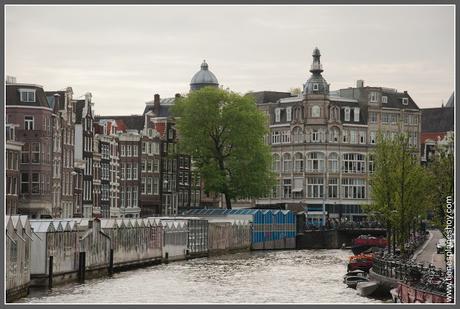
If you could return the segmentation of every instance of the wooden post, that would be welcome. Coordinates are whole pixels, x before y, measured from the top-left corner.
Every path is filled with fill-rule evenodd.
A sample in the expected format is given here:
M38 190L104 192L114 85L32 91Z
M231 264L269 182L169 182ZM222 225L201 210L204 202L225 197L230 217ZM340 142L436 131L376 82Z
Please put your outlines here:
M78 278L80 282L84 282L85 280L85 266L86 262L85 259L86 257L85 252L80 252L79 255L79 267Z
M109 267L108 271L110 276L112 276L113 272L113 249L110 249L109 265Z
M53 256L49 256L49 260L48 277L48 288L51 289L53 284Z

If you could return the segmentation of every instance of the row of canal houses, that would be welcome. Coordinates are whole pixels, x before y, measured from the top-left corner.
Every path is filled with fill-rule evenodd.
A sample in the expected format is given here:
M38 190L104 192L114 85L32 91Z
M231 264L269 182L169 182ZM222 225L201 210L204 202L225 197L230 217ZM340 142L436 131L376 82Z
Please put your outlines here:
M159 95L147 103L143 114L126 116L96 116L94 108L94 101L90 92L76 98L71 87L60 90L47 91L40 85L17 82L15 78L8 77L6 85L6 133L7 138L6 167L7 171L6 215L26 215L33 219L46 218L135 218L164 215L177 215L180 210L190 207L193 183L190 158L176 152L177 139L174 121L169 112L174 100L160 99Z
M108 274L118 270L135 267L245 250L282 249L295 249L296 223L295 214L290 211L272 210L243 209L211 213L207 212L188 213L180 217L159 217L103 219L72 218L52 219L29 219L25 216L6 216L6 286L7 302L27 295L30 286L51 286L70 281L83 281L87 278Z

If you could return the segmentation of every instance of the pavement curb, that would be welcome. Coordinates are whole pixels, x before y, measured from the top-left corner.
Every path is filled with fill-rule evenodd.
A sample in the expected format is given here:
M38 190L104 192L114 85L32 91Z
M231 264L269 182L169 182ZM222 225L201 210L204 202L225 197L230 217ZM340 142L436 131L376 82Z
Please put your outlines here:
M420 253L424 251L426 247L433 237L433 233L430 231L428 231L430 235L429 238L428 238L420 249L416 251L411 259L414 261L415 261L420 254Z

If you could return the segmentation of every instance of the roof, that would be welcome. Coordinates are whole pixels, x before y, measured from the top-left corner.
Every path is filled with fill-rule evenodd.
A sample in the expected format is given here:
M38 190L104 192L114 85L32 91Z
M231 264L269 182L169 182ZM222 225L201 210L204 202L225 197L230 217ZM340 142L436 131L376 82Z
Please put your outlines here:
M431 108L421 109L421 129L422 133L425 132L443 132L454 131L454 107L442 107L440 108Z
M398 108L411 109L420 109L417 105L412 99L408 93L394 92L382 92L382 96L387 96L387 103L382 103L382 107ZM402 101L403 98L408 98L408 104L406 105L403 104Z
M219 85L218 81L215 75L208 69L208 65L205 60L204 60L199 71L195 73L191 80L190 84L192 90L198 89L203 86L213 86L211 85L217 86Z
M128 116L97 116L95 117L95 121L106 120L115 120L116 124L117 124L117 128L123 131L130 130L135 130L140 131L144 129L144 116L142 115L132 115Z
M76 100L75 108L76 124L81 124L81 121L83 117L83 110L85 106L85 100Z
M446 104L446 107L454 107L454 92L453 92L448 100Z
M59 100L58 98L59 104L58 109L61 110L65 109L65 100L66 92L64 91L45 91L46 96L49 106L54 109L55 101L55 95L58 94Z
M421 142L422 144L429 140L436 142L436 141L444 139L445 135L446 137L446 132L426 132L421 134Z
M49 104L44 91L42 87L37 85L21 84L6 84L6 105L13 105L34 106L38 106L50 108ZM31 89L35 90L35 102L21 102L19 89Z
M172 98L164 98L160 99L160 109L158 115L155 116L159 117L167 117L171 116L171 107L174 106L176 98L174 97L170 97ZM155 112L154 107L154 100L146 102L146 106L144 110L143 114L148 113L146 112L151 111Z
M279 99L284 98L292 97L291 93L289 92L266 91L260 91L258 92L252 92L245 94L248 95L253 96L256 102L256 104L273 103L277 102Z

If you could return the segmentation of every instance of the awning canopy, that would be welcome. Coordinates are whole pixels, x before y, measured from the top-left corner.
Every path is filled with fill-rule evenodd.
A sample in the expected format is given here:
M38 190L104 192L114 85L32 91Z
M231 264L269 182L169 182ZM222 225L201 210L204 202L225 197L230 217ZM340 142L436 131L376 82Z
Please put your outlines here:
M291 191L295 193L298 192L302 192L303 190L303 188L295 188Z

